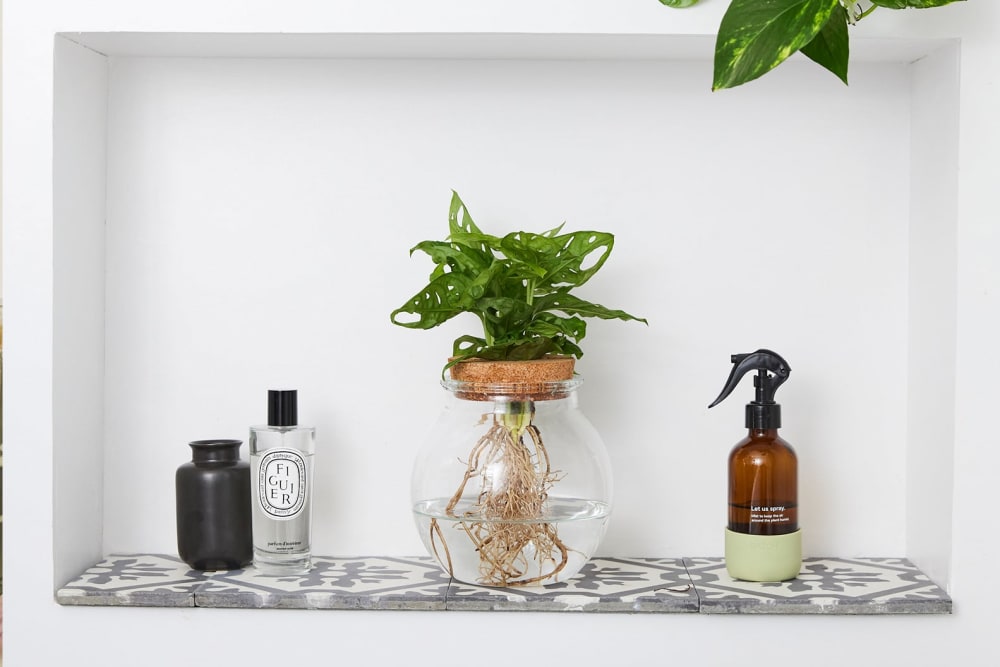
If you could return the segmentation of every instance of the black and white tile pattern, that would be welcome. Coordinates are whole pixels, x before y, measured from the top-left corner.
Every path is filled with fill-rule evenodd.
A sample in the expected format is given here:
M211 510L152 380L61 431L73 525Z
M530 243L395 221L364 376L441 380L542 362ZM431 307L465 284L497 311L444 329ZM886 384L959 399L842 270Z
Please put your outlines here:
M195 607L195 591L206 582L209 574L191 569L176 556L142 554L132 555L112 556L88 569L80 576L57 592L57 602L65 605Z
M398 609L443 610L451 578L429 557L391 558L382 557L352 558L313 557L313 568L305 575L266 575L251 569L216 573L196 594L196 606L215 607L267 607L333 609Z
M685 558L687 571L699 595L701 612L717 614L876 614L951 613L951 601L948 595L908 560L897 558L842 559L838 558L806 558L798 576L793 580L777 583L759 583L736 580L727 574L723 558Z
M456 582L452 584L447 600L447 610L569 611L614 612L698 612L698 598L680 559L647 559L593 558L583 567L578 575L569 581L536 588L492 588Z
M167 606L251 608L372 609L503 611L570 611L616 613L801 614L886 614L951 613L950 597L909 561L896 558L806 558L798 578L780 583L742 582L728 577L722 558L592 558L573 580L538 588L490 588L453 581L430 557L367 557L345 558L314 557L314 567L304 575L266 575L252 568L219 572L195 572L173 555L111 555L56 592L57 602L67 605Z

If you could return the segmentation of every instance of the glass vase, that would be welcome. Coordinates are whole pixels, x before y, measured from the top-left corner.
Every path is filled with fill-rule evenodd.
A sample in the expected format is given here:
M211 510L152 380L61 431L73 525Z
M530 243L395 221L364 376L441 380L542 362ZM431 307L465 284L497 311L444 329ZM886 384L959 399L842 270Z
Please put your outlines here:
M414 464L411 487L414 517L425 547L447 573L461 582L488 586L542 586L571 579L597 550L606 528L612 504L612 478L609 457L598 433L579 408L577 394L583 380L576 376L569 380L503 383L447 379L441 383L448 392L446 404Z

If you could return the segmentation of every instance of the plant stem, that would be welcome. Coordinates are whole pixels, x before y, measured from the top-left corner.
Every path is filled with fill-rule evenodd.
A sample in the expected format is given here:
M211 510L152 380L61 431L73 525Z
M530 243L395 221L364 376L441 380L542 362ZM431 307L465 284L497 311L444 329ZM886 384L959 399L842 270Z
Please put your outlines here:
M504 425L511 434L516 442L519 440L529 425L531 424L534 411L534 406L532 401L511 401L505 405L504 411L502 415L502 421Z
M866 9L859 9L860 0L842 0L842 3L848 11L849 20L851 24L856 24L856 22L866 17L877 8L877 5L872 4Z
M863 11L858 15L857 19L859 20L864 18L870 14L875 11L878 5L872 5L867 9Z
M487 325L487 321L484 315L480 313L477 313L482 325L484 334L484 340L487 347L492 347L494 343L494 337L490 331Z

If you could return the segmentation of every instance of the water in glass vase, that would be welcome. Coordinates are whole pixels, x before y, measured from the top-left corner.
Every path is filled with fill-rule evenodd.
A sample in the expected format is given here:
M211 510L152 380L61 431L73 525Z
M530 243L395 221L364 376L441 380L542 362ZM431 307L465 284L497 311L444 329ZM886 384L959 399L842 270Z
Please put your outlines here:
M438 560L443 568L460 581L487 586L540 586L564 581L576 575L597 547L605 531L610 508L607 503L584 499L549 497L537 518L513 520L498 520L484 517L474 500L463 500L449 509L452 499L440 498L417 502L412 510L425 546Z

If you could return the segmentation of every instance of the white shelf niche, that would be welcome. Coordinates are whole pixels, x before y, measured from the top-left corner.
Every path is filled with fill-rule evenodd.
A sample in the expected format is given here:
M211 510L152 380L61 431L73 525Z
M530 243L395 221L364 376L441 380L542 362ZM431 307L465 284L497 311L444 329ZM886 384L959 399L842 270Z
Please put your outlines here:
M795 372L783 394L788 437L800 448L807 553L849 556L908 555L942 587L949 582L954 422L958 44L941 40L856 40L850 90L803 62L790 62L750 88L709 94L711 38L691 35L65 33L56 37L54 155L54 590L110 552L171 551L173 540L173 471L185 458L188 439L240 436L263 412L262 392L273 382L301 388L304 417L329 436L328 466L318 473L316 553L415 553L419 548L406 508L411 454L441 403L433 380L455 329L419 335L389 326L388 312L416 290L428 267L405 251L418 240L443 236L448 188L459 189L483 228L512 224L607 228L619 237L614 257L588 293L593 299L648 316L650 328L594 324L583 362L585 408L610 445L618 484L616 515L602 550L609 555L719 553L725 453L741 432L743 392L709 414L704 410L728 372L728 353L770 345L789 358ZM637 378L612 366L612 353L655 372ZM379 351L391 347L407 350L393 366ZM921 359L937 358L932 379ZM665 520L641 523L650 510Z

